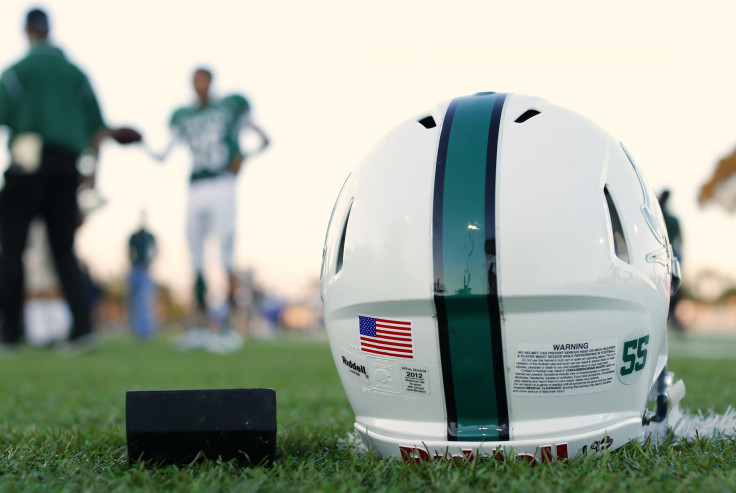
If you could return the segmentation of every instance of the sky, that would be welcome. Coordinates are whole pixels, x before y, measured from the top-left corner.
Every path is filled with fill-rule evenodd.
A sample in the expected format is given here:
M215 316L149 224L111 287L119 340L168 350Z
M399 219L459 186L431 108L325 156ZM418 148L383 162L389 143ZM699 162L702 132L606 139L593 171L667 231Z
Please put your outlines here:
M319 275L323 243L332 206L348 173L390 129L439 102L481 91L512 92L537 96L585 115L626 144L654 190L672 189L672 209L681 219L685 244L683 268L685 279L708 267L736 276L736 219L715 206L702 209L695 203L700 185L708 179L717 161L736 147L735 44L732 34L736 3L729 1L572 1L372 0L252 1L128 0L121 2L82 0L49 0L38 3L3 0L0 5L0 66L5 68L28 51L21 24L29 7L40 6L50 14L53 41L90 76L109 126L128 124L141 130L149 147L162 150L169 140L168 120L173 109L194 99L190 81L193 68L207 64L215 73L214 90L221 95L241 91L251 100L254 120L271 136L271 148L249 161L238 179L239 205L235 264L242 269L252 268L260 285L292 300L303 297ZM152 270L155 278L170 285L181 298L190 295L192 276L183 228L189 161L187 149L179 146L164 164L155 163L139 146L122 147L106 142L101 153L97 185L109 204L90 216L78 234L77 250L97 278L109 281L127 272L126 240L138 224L141 210L147 210L149 226L158 237L160 254ZM207 268L213 286L223 287L216 246L210 245ZM8 162L0 153L0 169Z

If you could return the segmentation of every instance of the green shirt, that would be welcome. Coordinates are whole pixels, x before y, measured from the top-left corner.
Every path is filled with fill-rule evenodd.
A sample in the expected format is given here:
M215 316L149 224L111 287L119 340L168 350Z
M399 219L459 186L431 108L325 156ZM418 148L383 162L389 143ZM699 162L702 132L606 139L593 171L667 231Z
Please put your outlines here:
M250 111L250 105L244 97L239 95L232 95L221 99L215 100L204 106L183 107L176 110L171 117L170 125L178 138L186 142L191 149L193 160L191 180L217 176L226 172L233 158L241 154L238 140L238 136Z
M142 228L132 234L129 240L129 252L131 263L136 266L148 266L152 260L155 254L156 244L155 237L148 231Z
M61 51L46 42L36 42L26 57L5 71L0 79L0 124L10 128L10 144L15 135L28 132L39 134L45 144L79 154L91 144L94 135L105 126L97 100L87 78L81 70L67 60Z

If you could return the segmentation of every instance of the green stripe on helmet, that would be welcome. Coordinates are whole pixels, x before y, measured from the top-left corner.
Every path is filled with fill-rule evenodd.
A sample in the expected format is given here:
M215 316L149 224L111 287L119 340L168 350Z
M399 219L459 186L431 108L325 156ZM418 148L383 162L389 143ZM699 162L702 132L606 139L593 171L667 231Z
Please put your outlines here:
M484 93L453 100L446 115L440 139L435 184L434 239L435 273L435 299L440 330L440 344L448 419L448 437L459 441L508 440L508 414L504 381L495 272L495 243L495 204L496 150L501 112L505 98L503 94ZM494 242L493 248L487 252L488 242Z

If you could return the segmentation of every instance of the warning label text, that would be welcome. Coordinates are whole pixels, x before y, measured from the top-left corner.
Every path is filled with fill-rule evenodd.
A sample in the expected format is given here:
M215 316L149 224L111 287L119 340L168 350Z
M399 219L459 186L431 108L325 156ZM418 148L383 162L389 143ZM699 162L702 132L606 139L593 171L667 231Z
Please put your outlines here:
M515 360L512 388L512 394L531 395L549 394L562 395L572 395L603 391L611 388L615 374L615 367L617 351L615 338L596 341L589 341L554 344L550 343L527 343L518 345Z

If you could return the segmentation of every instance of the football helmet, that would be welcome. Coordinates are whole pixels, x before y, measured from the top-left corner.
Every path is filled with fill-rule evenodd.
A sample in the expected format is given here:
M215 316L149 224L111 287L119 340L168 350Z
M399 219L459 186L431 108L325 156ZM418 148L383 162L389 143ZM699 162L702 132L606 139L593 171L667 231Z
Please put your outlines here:
M355 427L367 445L381 455L419 461L457 457L475 458L513 454L536 462L617 448L641 434L643 423L676 419L684 385L667 373L667 318L670 293L679 286L679 266L673 257L659 204L625 146L584 117L542 99L514 94L480 93L443 103L393 129L348 177L336 201L326 235L321 276L325 323L336 367L356 417ZM657 403L655 411L646 410L651 400Z

